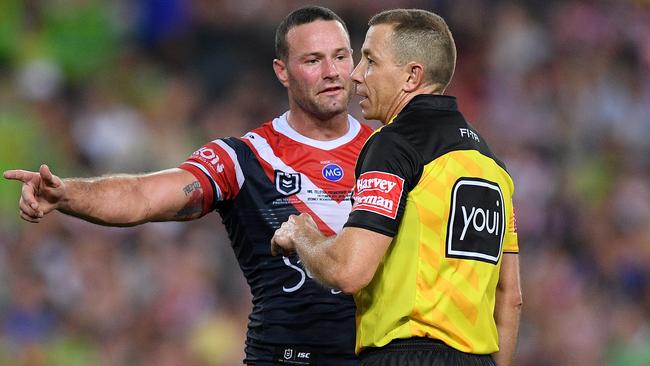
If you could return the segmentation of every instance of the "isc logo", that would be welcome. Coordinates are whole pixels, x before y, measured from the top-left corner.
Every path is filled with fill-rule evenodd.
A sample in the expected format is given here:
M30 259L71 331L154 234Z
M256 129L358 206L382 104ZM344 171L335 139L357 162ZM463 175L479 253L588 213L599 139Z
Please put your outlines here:
M291 361L296 361L294 362L290 362L288 363L295 364L307 365L311 364L310 360L310 356L311 352L307 352L301 351L291 348L285 348L282 355L283 361L282 359L278 360L285 364L284 360Z
M343 178L344 172L342 168L339 165L335 164L328 164L323 168L322 173L323 177L329 181L335 182L340 180Z
M505 208L502 193L498 184L485 180L473 178L461 178L455 184L452 191L449 225L447 230L446 251L447 257L479 260L495 264L499 262L505 227Z

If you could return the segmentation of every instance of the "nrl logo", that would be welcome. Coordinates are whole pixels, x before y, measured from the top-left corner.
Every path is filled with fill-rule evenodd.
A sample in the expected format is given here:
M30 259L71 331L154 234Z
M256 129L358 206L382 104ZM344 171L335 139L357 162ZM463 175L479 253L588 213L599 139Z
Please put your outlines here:
M301 188L300 181L300 173L286 173L279 170L275 170L275 184L276 190L284 195L288 196L300 192Z
M292 358L293 356L293 349L285 349L284 352L284 358L288 360Z

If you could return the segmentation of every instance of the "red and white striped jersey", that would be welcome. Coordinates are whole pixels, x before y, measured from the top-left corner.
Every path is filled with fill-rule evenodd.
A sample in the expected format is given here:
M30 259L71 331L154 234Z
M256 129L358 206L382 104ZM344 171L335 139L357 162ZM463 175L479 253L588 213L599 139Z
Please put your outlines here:
M275 230L292 214L309 213L326 235L332 235L341 230L348 217L351 207L350 195L355 181L354 170L357 157L372 130L349 116L349 129L345 135L330 141L319 141L301 135L290 127L285 114L238 138L217 139L205 145L188 158L180 167L194 174L201 184L204 192L203 215L216 209L222 217L241 268L251 287L254 306L250 319L246 352L248 361L278 361L273 358L279 346L299 350L303 348L342 359L354 356L354 304L352 298L333 289L327 289L311 280L310 275L301 266L297 257L272 257L270 251L270 241Z

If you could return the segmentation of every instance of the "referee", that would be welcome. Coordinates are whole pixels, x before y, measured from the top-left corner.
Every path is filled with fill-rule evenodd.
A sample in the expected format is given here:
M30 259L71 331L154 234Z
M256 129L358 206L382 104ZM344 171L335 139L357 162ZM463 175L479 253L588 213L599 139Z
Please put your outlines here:
M428 11L396 9L377 14L370 21L362 51L362 58L353 73L364 118L381 120L385 125L371 136L358 158L352 211L344 228L337 236L327 237L320 233L309 215L293 216L277 230L272 242L273 253L296 251L307 269L320 281L354 295L357 308L356 350L365 365L510 365L515 350L522 300L519 280L518 245L512 196L514 192L513 182L503 163L494 156L483 138L461 115L454 97L442 95L453 75L456 58L455 43L443 18Z

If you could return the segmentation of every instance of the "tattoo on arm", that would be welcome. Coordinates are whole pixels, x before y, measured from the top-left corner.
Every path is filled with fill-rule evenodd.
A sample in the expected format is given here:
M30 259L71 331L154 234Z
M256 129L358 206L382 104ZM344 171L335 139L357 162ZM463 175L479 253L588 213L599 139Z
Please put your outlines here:
M183 192L184 191L186 195L188 195L192 192L196 190L200 190L201 188L200 182L196 181L192 183L183 188Z
M183 190L186 196L191 195L188 201L184 207L176 213L175 218L180 220L194 218L201 214L202 210L202 192L200 183L196 181L184 187Z

